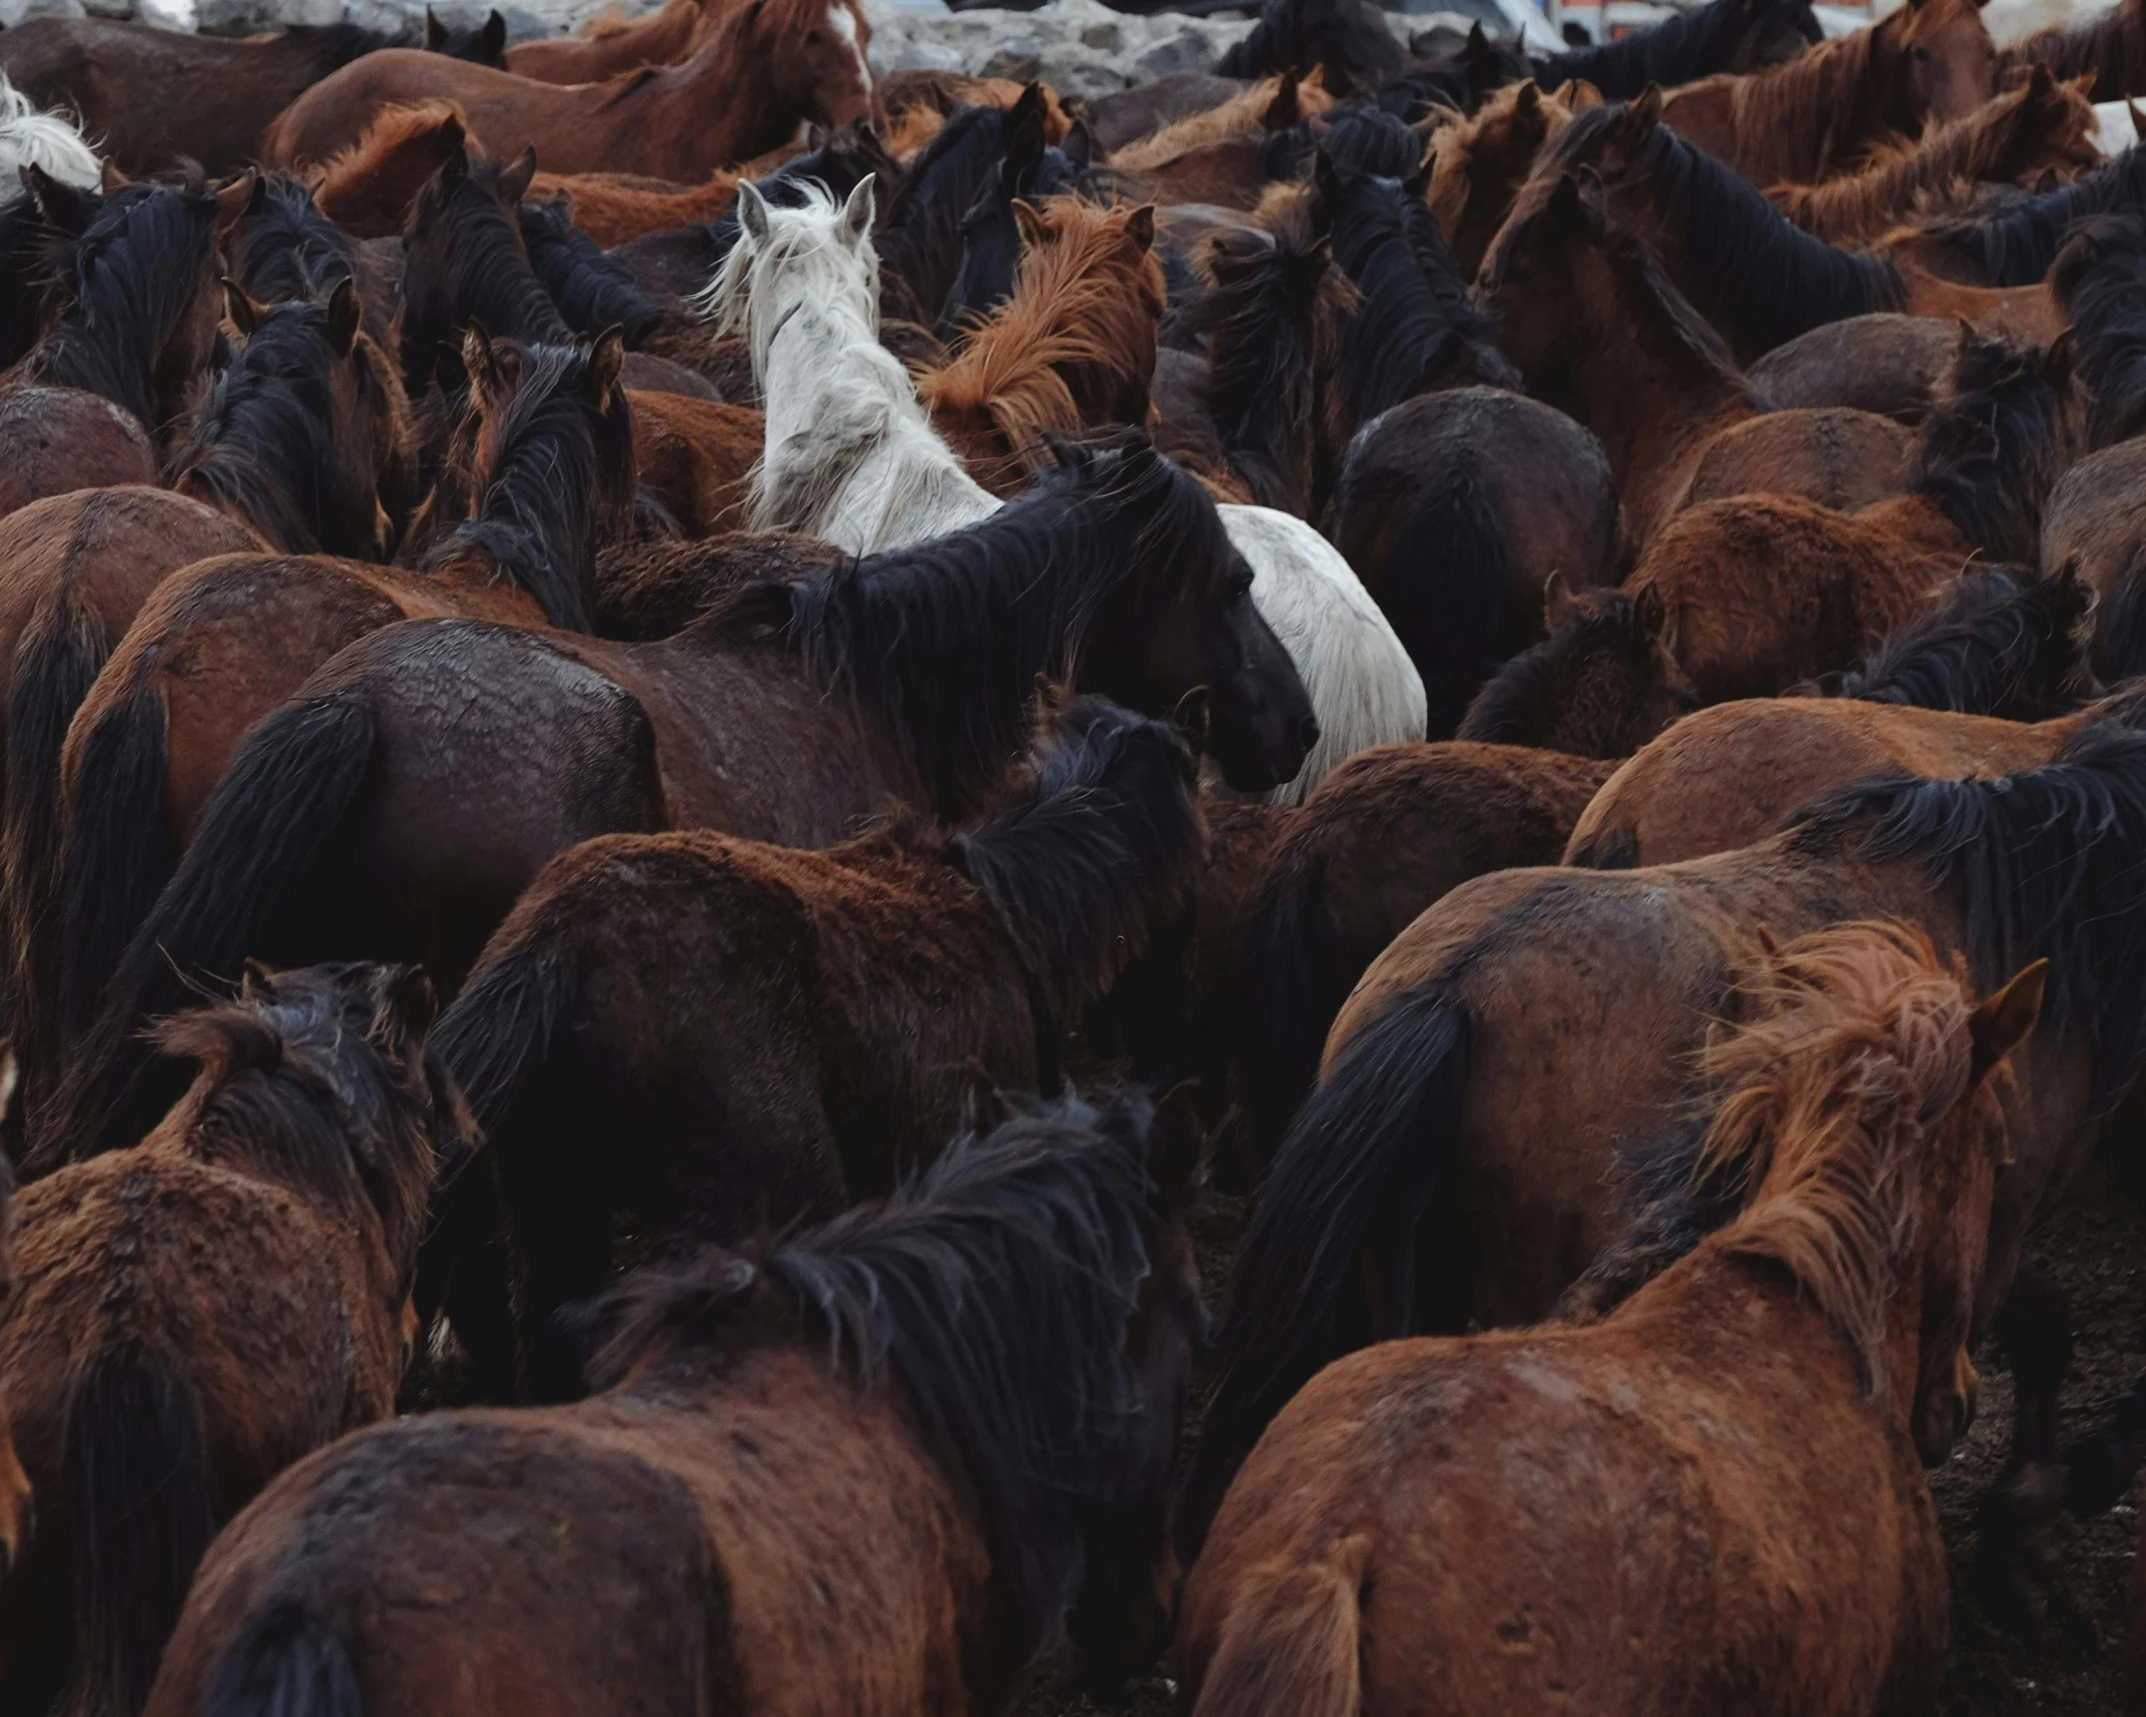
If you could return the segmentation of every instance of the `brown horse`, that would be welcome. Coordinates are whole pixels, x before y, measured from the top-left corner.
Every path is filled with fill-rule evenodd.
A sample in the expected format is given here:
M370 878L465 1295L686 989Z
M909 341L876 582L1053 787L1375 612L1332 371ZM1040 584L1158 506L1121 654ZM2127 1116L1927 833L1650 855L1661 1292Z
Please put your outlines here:
M1107 444L1067 450L1034 487L969 529L841 567L821 580L753 587L670 640L633 646L467 621L410 621L349 646L249 735L203 809L193 843L126 953L50 1125L48 1155L108 1129L138 1137L140 1108L107 1075L136 1061L135 1022L162 1010L174 969L235 970L246 951L287 945L421 949L424 966L451 988L545 861L595 834L700 827L801 848L829 845L896 799L966 822L1018 743L1037 673L1047 671L1134 707L1167 712L1195 685L1211 691L1210 752L1232 786L1262 792L1297 772L1319 731L1300 678L1251 600L1251 573L1198 486L1132 431ZM460 714L442 723L443 696Z
M452 155L466 151L469 140L467 117L452 101L428 101L379 109L356 141L333 155L316 173L315 199L322 212L353 237L362 240L401 238L420 192Z
M802 119L835 126L871 116L874 95L866 55L871 28L856 0L757 0L726 13L692 57L673 67L646 67L603 83L560 86L418 52L392 49L366 56L306 91L270 127L261 152L274 165L326 160L360 136L381 107L446 100L460 107L469 128L496 157L511 158L532 147L552 172L629 171L682 182L698 181L716 167L758 156L791 136Z
M0 1320L0 1372L43 1514L30 1554L0 1598L0 1696L9 1708L138 1712L195 1566L219 1526L281 1469L348 1429L389 1416L414 1333L409 1294L438 1151L463 1145L461 1109L424 1054L433 1001L426 979L405 969L359 966L249 975L239 999L165 1021L159 1042L201 1069L183 1100L139 1147L68 1168L25 1189L16 1236L21 1276Z
M1876 146L1919 137L1927 126L1965 118L1992 97L1997 55L1976 0L1911 0L1867 29L1819 45L1784 63L1746 76L1721 74L1673 89L1664 102L1665 118L1678 134L1758 186L1819 183L1857 165Z
M1263 1168L1316 1075L1320 1049L1349 992L1370 962L1422 911L1459 883L1494 870L1556 862L1575 824L1617 764L1529 748L1451 742L1378 748L1358 754L1331 774L1288 819L1248 880L1222 1006L1232 1092L1254 1169Z
M1105 1685L1157 1654L1176 1572L1162 1526L1202 1313L1179 1194L1189 1163L1142 1098L1118 1097L1097 1111L1076 1099L1024 1103L986 1139L962 1139L890 1198L793 1237L633 1276L596 1313L595 1396L574 1406L433 1414L352 1436L284 1475L219 1541L201 1569L148 1708L157 1716L260 1708L278 1686L326 1687L355 1708L423 1714L741 1710L760 1703L890 1717L932 1709L1001 1712L1046 1651Z
M628 174L601 173L561 174L538 172L528 193L531 200L548 201L562 194L568 197L573 223L605 250L665 229L717 222L734 209L739 179L760 180L806 151L793 139L758 157L735 167L718 167L697 185L678 185Z
M1797 828L1745 847L1676 865L1617 871L1513 870L1461 885L1424 913L1367 969L1330 1033L1321 1079L1285 1139L1239 1252L1221 1342L1224 1373L1191 1483L1195 1524L1287 1396L1336 1353L1389 1334L1535 1321L1589 1270L1584 1296L1599 1298L1643 1278L1734 1212L1743 1189L1732 1181L1689 1188L1693 1145L1714 1103L1692 1065L1708 1020L1736 1017L1738 993L1758 965L1757 926L1791 937L1858 918L1900 917L1986 972L2050 957L2050 1007L2004 1094L2013 1149L1974 1328L1986 1332L2010 1286L2025 1228L2090 1152L2100 1121L2131 1089L2146 1041L2133 999L2146 984L2146 944L2119 927L2146 884L2128 855L2135 818L2146 819L2146 739L2107 724L2081 732L2047 764L1993 780L1880 776L1806 805Z
M31 351L0 380L0 514L68 489L155 480L157 442L178 419L213 347L221 309L219 243L250 203L256 181L251 173L212 193L196 173L173 182L129 183L95 205L29 168L42 212L69 237L52 265L59 311Z
M1177 1657L1191 1710L1220 1717L1340 1717L1471 1710L1823 1717L1917 1709L1933 1703L1949 1620L1944 1547L1921 1466L1941 1463L1972 1421L1977 1383L1968 1348L2005 1141L1992 1076L2035 1025L2046 968L2033 965L1978 1006L1920 932L1906 926L1850 926L1795 941L1752 973L1741 1000L1747 1021L1708 1044L1702 1075L1721 1095L1697 1158L1702 1179L1750 1186L1740 1213L1597 1324L1390 1343L1344 1359L1317 1376L1273 1423L1236 1479L1188 1583Z
M1431 136L1426 199L1465 278L1474 279L1544 145L1580 110L1601 103L1592 85L1577 82L1546 96L1530 78L1499 91L1484 102L1474 115L1442 127Z
M904 1164L927 1160L957 1123L974 1086L1053 1089L1066 1027L1188 902L1203 855L1191 753L1176 730L1097 699L1075 699L1041 737L1030 764L1034 784L999 816L961 835L901 825L813 854L698 832L607 837L572 849L545 867L489 943L440 1029L442 1064L469 1099L498 1168L524 1278L517 1295L524 1391L554 1397L572 1387L551 1323L557 1307L596 1290L608 1272L614 1212L735 1242L755 1223L820 1215L888 1189ZM595 1126L610 1140L599 1162L580 1147ZM476 1354L496 1376L508 1356Z
M1153 206L1106 210L1069 195L1050 198L1039 208L1015 202L1024 250L1012 297L978 324L954 358L916 375L917 392L938 429L983 486L1005 496L1023 488L1051 458L1045 437L1054 433L1146 423L1165 291L1162 268L1155 256Z
M2048 27L1999 52L1997 70L2000 83L2009 83L2021 67L2046 68L2059 78L2093 77L2087 96L2093 102L2118 101L2130 95L2146 94L2146 13L2139 0L2119 0L2119 4L2069 24Z
M765 433L763 413L753 408L669 392L633 389L628 392L632 412L635 464L642 505L654 503L683 536L700 537L743 527L750 504L750 476L761 455Z
M729 0L669 0L660 9L630 21L611 9L590 20L578 34L524 42L506 52L506 69L518 76L540 82L565 85L596 83L645 67L674 65L689 57L717 21L731 9Z
M2081 79L2060 83L2039 67L2016 88L2002 93L1966 117L1929 128L1914 144L1881 146L1862 169L1813 185L1779 185L1768 190L1769 198L1798 226L1833 244L1867 243L1931 204L1959 200L1981 184L2037 184L2050 174L2066 180L2103 159L2093 139L2094 114Z
M616 373L621 356L615 337L592 348L498 348L474 332L464 350L477 384L471 517L446 534L414 572L323 556L229 555L203 561L157 588L82 701L60 771L64 808L57 991L20 998L25 1009L59 1004L63 1038L85 1026L106 976L197 826L206 800L249 727L349 642L393 621L421 616L470 615L518 625L585 627L593 604L597 542L621 531L631 498L632 428Z

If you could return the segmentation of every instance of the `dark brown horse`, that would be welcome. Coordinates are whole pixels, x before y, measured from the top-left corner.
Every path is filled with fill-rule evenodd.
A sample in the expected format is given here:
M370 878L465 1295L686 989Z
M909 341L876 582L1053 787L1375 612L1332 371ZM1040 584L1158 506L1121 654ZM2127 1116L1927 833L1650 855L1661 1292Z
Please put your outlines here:
M1471 117L1442 127L1431 139L1426 199L1465 278L1474 279L1544 145L1581 109L1600 104L1599 92L1582 82L1545 96L1532 78L1498 92Z
M703 832L602 838L566 852L541 872L488 945L441 1029L442 1064L470 1100L498 1169L525 1278L517 1294L523 1391L555 1397L572 1386L550 1322L557 1307L594 1291L608 1271L614 1213L734 1242L759 1221L787 1222L887 1190L904 1164L927 1160L957 1123L977 1082L1017 1090L1055 1087L1063 1032L1188 901L1203 854L1192 794L1194 760L1176 730L1097 699L1075 699L1038 742L1029 789L990 821L959 835L900 825L821 852L798 852ZM482 1370L501 1376L509 1356L477 1354ZM596 1160L580 1144L600 1130L609 1142Z
M1742 1188L1692 1179L1692 1149L1714 1105L1692 1062L1709 1020L1734 1018L1741 986L1764 965L1759 926L1789 937L1855 919L1899 917L1988 972L2050 958L2048 1009L2005 1091L2012 1154L1973 1327L1986 1332L2012 1281L2025 1228L2089 1152L2100 1121L2130 1090L2145 1044L2135 999L2146 985L2146 944L2123 930L2146 882L2128 855L2146 818L2146 739L2107 724L2084 731L2048 763L1993 780L1884 776L1823 797L1789 833L1680 865L1622 871L1516 870L1461 885L1422 915L1367 969L1330 1033L1321 1080L1284 1141L1239 1253L1221 1339L1224 1375L1191 1483L1193 1532L1273 1413L1328 1358L1386 1334L1534 1321L1591 1269L1582 1295L1598 1302L1644 1279L1734 1212Z
M177 181L127 184L93 207L31 168L36 194L48 220L71 235L52 265L57 314L32 350L0 380L0 513L67 489L155 480L157 440L176 422L213 348L221 309L219 239L247 207L255 186L250 174L212 193L196 173Z
M692 57L675 66L645 67L599 84L555 85L415 51L391 49L366 56L308 89L271 126L262 146L262 158L275 166L324 161L358 138L383 107L438 100L454 103L489 151L505 160L533 147L551 172L630 171L681 182L696 182L715 167L750 159L786 140L804 119L836 127L871 115L874 95L866 56L871 28L856 0L754 0L725 14Z
M201 1068L181 1103L138 1148L70 1167L25 1189L17 1234L20 1276L0 1322L0 1370L22 1451L38 1489L41 1519L30 1553L0 1598L0 1704L9 1710L139 1711L195 1565L219 1526L278 1471L342 1432L388 1416L414 1333L409 1294L438 1151L462 1145L460 1104L425 1060L433 997L424 977L402 969L365 966L250 974L237 1001L181 1015L158 1028L163 1048Z
M277 1687L324 1687L353 1711L558 1714L741 1709L763 1700L883 1717L937 1708L1000 1712L1030 1664L1054 1647L1100 1684L1151 1661L1162 1642L1175 1570L1164 1529L1167 1490L1203 1317L1178 1195L1189 1163L1141 1098L1121 1097L1104 1106L1026 1101L986 1139L963 1138L890 1198L784 1242L713 1251L630 1278L595 1313L594 1397L574 1406L437 1414L358 1434L287 1473L220 1540L202 1567L148 1709L158 1715L272 1710Z
M970 529L843 567L807 584L758 586L661 644L623 645L460 620L406 622L348 647L250 734L200 813L199 828L157 906L141 924L99 1012L99 1047L79 1052L44 1153L63 1157L95 1135L140 1137L141 1116L107 1076L136 1062L134 1022L158 1012L175 970L234 971L247 950L297 946L421 948L423 964L451 988L545 861L594 834L700 827L804 848L832 844L897 798L966 822L1018 746L1036 674L1047 671L1136 708L1167 712L1195 685L1211 692L1210 751L1233 786L1262 791L1295 774L1318 734L1301 681L1250 599L1251 573L1194 482L1130 431L1110 444L1073 450L1028 493ZM100 1116L134 1111L109 1134Z
M474 515L445 532L418 569L407 571L325 556L229 555L200 562L157 589L83 699L59 775L64 798L57 988L26 993L20 1005L34 1015L57 1004L62 1039L86 1027L105 977L198 826L206 800L248 730L348 643L395 620L465 614L519 625L585 628L595 599L596 545L621 530L631 497L632 441L616 339L590 347L498 347L473 332L465 351L477 382L470 488Z
M1856 165L1876 146L1920 136L1927 125L1965 118L1993 95L1996 51L1979 12L1980 0L1907 0L1899 9L1864 30L1819 45L1783 64L1744 76L1715 76L1674 89L1665 101L1666 118L1680 135L1760 187L1822 181Z
M1340 1361L1316 1377L1273 1423L1235 1481L1188 1583L1178 1658L1191 1710L1222 1717L1319 1717L1474 1710L1820 1717L1917 1709L1933 1704L1949 1619L1945 1556L1922 1466L1942 1462L1973 1419L1977 1378L1968 1352L2005 1142L1994 1076L2035 1024L2046 968L2038 962L1979 1005L1920 933L1905 926L1851 926L1796 941L1751 972L1740 999L1746 1022L1707 1045L1703 1076L1720 1098L1696 1159L1702 1180L1747 1185L1742 1211L1598 1324L1388 1343Z
M1997 66L2000 83L2007 83L2021 67L2046 68L2060 78L2093 77L2087 97L2094 102L2117 101L2134 94L2146 94L2146 17L2139 0L2120 0L2117 5L2068 24L2050 26L2000 51Z

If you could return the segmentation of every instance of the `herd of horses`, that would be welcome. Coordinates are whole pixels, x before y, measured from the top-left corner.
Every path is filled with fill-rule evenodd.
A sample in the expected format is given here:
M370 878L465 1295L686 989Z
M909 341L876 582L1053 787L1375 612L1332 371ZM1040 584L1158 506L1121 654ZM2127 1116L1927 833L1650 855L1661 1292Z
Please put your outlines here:
M2146 155L2104 155L2102 105L2146 94L2146 2L1998 49L1972 0L1919 0L1831 40L1803 0L1719 0L1608 44L1535 58L1485 35L1405 46L1368 0L1271 0L1219 66L1079 103L1036 83L873 69L858 0L677 0L512 48L501 16L407 46L343 25L234 42L49 17L0 31L0 1185L0 1717L357 1717L366 1712L1000 1711L1060 1678L1103 1696L1160 1665L1198 1717L1565 1711L1805 1716L1934 1710L1954 1601L1926 1472L1960 1445L1994 1341L2017 1399L2009 1460L1980 1512L1967 1589L1988 1623L2032 1635L2082 1622L2053 1526L2118 1504L2146 1456L2146 1382L2101 1426L2061 1433L2069 1308L2026 1244L2091 1159L2115 1198L2146 1180ZM1213 1191L1248 1198L1224 1286L1199 1276Z

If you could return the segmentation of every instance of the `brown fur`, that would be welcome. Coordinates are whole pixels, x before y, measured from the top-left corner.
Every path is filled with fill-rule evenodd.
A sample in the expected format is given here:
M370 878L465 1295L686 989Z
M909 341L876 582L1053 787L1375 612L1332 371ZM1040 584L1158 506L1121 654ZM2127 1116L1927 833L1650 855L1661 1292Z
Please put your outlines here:
M648 66L673 65L689 57L730 8L729 0L669 0L656 12L630 20L609 9L587 22L579 33L522 43L506 51L507 70L518 76L545 83L567 85L599 82Z
M1586 82L1570 82L1546 96L1532 78L1492 93L1473 114L1444 126L1432 135L1426 198L1464 278L1473 280L1542 148L1580 108L1598 104L1600 95Z
M332 156L320 171L314 200L322 212L357 239L401 238L418 193L449 157L464 147L469 134L468 118L459 105L445 99L382 107L373 114L358 139Z
M561 193L569 196L573 222L605 250L650 233L673 227L716 221L733 209L739 178L758 180L802 152L802 144L792 140L736 168L720 167L697 185L682 185L630 175L598 172L569 175L538 172L530 183L529 200L548 201Z
M1709 441L1693 470L1680 504L1687 507L1728 497L1769 493L1801 497L1832 510L1852 511L1901 494L1907 486L1914 436L1907 426L1865 410L1837 406L1776 410L1731 427Z
M1000 493L1016 492L1050 460L1045 434L1145 422L1165 294L1161 266L1153 254L1153 208L1103 209L1071 195L1050 198L1039 211L1018 204L1025 247L1011 298L983 322L953 358L917 374L917 391L935 423L985 485Z
M1962 119L1991 98L1996 54L1975 0L1913 0L1880 22L1842 38L1822 43L1782 64L1752 74L1719 74L1668 92L1663 118L1672 128L1761 187L1819 183L1855 166L1877 146L1919 136L1927 124Z
M840 562L840 551L819 539L787 532L728 532L697 541L657 541L615 545L601 552L596 626L600 636L623 640L651 641L676 634L737 590L765 580L801 580L821 575Z
M1861 170L1815 185L1776 185L1768 195L1797 225L1835 244L1852 245L1873 240L1919 208L1942 207L1980 183L2040 185L2045 175L2069 177L2101 161L2092 136L2094 117L2084 78L2059 83L2039 66L2018 88L1998 95L1972 115L1932 127L1912 145L1881 146Z
M764 438L764 414L752 408L664 392L628 392L633 412L635 453L641 490L658 501L689 537L702 537L741 527L749 510L749 477L761 455Z
M1327 111L1334 103L1316 71L1310 77L1292 81L1292 92L1285 94L1281 75L1259 80L1225 102L1170 123L1114 153L1107 164L1116 171L1148 172L1166 168L1190 151L1224 143L1260 142L1279 122L1285 126ZM1286 117L1277 115L1278 102L1286 111Z
M1938 318L1879 312L1820 325L1756 360L1746 371L1752 385L1779 407L1850 406L1914 426L1924 419L1950 370L1958 342L1956 326Z
M854 43L827 30L825 0L769 0L726 15L693 57L676 67L644 68L598 84L556 86L429 54L397 49L370 54L312 87L276 120L263 144L263 158L278 166L326 160L363 132L382 107L440 99L460 104L471 131L497 159L512 159L530 146L553 172L620 171L696 183L716 167L756 156L786 140L802 118L835 125L870 116L873 90L860 77L859 55L869 49L870 27L858 10Z
M1277 1419L1238 1477L1187 1588L1177 1657L1194 1711L1240 1717L1299 1712L1593 1711L1822 1717L1910 1709L1933 1697L1948 1619L1943 1545L1918 1460L1938 1458L1967 1426L1975 1377L1965 1352L2004 1143L1987 1075L2034 1020L2039 972L1973 1009L1961 980L1913 929L1846 927L1794 944L1754 972L1745 1005L1759 1018L1711 1047L1706 1076L1730 1088L1707 1147L1755 1184L1746 1212L1597 1325L1387 1344L1331 1365Z

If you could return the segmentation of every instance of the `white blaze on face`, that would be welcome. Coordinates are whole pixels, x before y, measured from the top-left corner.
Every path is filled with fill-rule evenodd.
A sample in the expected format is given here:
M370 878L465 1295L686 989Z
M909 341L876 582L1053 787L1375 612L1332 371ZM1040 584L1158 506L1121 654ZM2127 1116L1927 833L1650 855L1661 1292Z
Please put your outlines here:
M847 44L854 56L862 89L868 94L872 88L872 77L865 55L860 45L855 17L848 5L839 0L830 7L828 19L830 29L836 37Z

